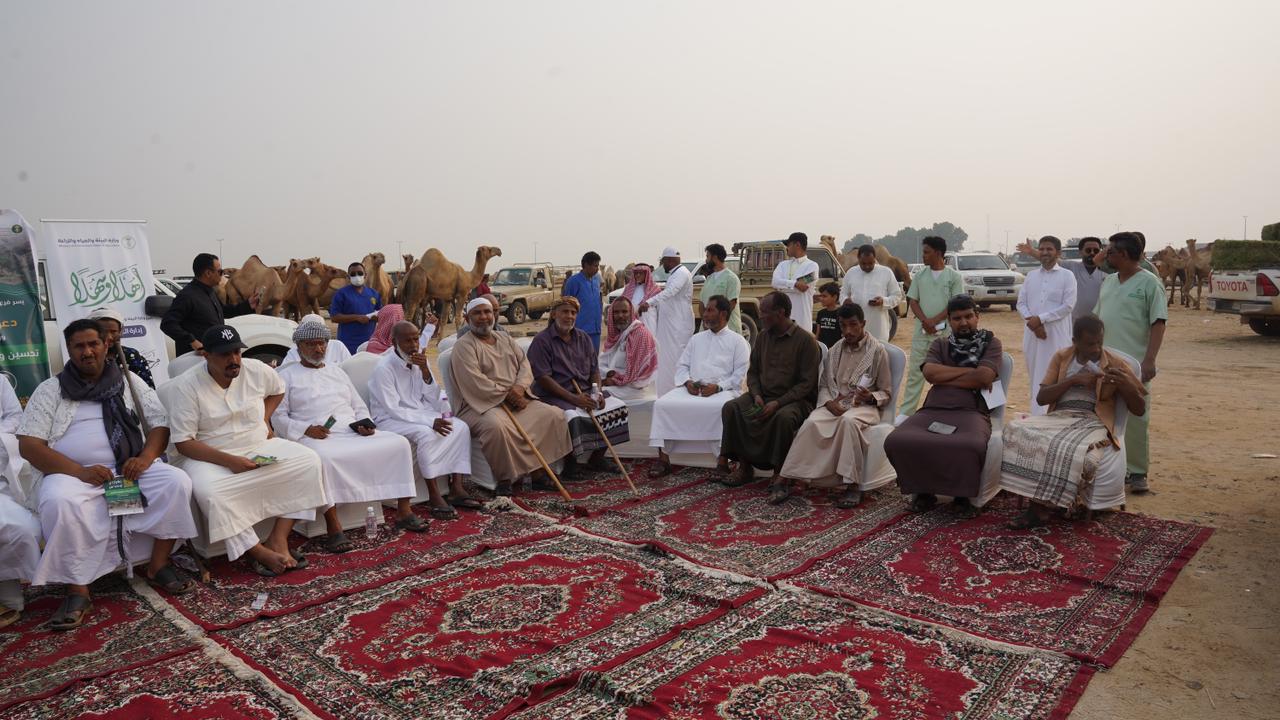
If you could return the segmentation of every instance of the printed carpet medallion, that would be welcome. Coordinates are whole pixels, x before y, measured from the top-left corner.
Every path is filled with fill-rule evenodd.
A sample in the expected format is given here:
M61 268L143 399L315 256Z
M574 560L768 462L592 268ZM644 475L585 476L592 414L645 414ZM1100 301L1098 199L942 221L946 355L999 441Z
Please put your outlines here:
M1134 640L1177 575L1213 531L1208 528L1128 513L1103 513L1090 522L1055 519L1034 530L1010 530L1005 525L1019 512L1013 499L1001 495L980 517L963 522L944 509L906 517L790 579L794 584L997 640L1062 652L1089 662L1112 666Z

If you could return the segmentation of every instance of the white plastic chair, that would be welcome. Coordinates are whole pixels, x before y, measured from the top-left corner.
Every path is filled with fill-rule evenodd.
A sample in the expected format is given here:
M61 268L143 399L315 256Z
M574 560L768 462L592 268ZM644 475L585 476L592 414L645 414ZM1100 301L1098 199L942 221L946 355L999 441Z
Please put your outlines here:
M194 367L204 362L204 356L192 351L179 356L170 361L167 366L168 378L173 379Z
M355 387L362 400L367 406L369 402L368 385L373 372L381 360L383 356L361 351L340 365L341 369L346 373Z
M998 494L1001 488L1000 477L1003 448L1003 437L1002 433L1007 402L990 413L991 427L991 435L988 445L983 467L978 496L972 499L972 504L976 507L983 507ZM1002 360L999 378L1005 397L1008 398L1008 388L1013 370L1013 357L1008 353L1004 353Z

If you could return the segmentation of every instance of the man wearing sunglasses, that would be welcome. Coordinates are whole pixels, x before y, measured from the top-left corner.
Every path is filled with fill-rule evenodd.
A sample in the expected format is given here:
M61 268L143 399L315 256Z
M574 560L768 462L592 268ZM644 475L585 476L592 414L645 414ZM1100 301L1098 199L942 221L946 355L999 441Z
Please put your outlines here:
M369 340L372 335L376 325L374 321L383 301L376 290L365 286L366 274L364 266L359 261L349 264L348 273L350 284L337 291L333 298L329 309L330 319L338 325L337 339L344 344L353 355L357 352L359 346Z

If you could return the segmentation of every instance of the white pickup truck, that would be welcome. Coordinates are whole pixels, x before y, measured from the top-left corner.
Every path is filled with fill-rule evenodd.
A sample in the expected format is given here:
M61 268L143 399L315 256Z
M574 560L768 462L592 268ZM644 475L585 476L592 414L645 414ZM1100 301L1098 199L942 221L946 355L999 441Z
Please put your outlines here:
M270 364L279 364L292 346L292 334L298 325L294 322L280 317L253 314L229 318L226 323L236 328L247 347L243 354ZM47 291L45 261L39 259L37 270L40 303L43 314L47 350L51 374L57 374L63 368L62 327L53 314ZM165 313L181 286L169 279L156 277L153 282L155 295L147 298L147 312L159 317ZM173 341L166 337L167 358L172 361L176 355Z
M1241 324L1248 324L1255 333L1267 336L1280 336L1280 267L1243 270L1214 270L1211 275L1208 308L1215 312L1240 315Z

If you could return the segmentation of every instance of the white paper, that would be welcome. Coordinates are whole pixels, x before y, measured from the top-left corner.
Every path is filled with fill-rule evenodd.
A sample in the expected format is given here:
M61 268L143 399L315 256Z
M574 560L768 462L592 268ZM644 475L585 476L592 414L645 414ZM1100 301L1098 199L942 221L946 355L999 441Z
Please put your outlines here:
M257 595L251 605L252 610L262 610L266 605L269 597L268 593L262 592Z
M1005 394L1001 383L997 380L990 389L985 389L980 391L983 398L989 410L993 410L1006 404Z
M436 329L436 326L432 324L428 324L421 330L419 345L421 350L425 351Z

